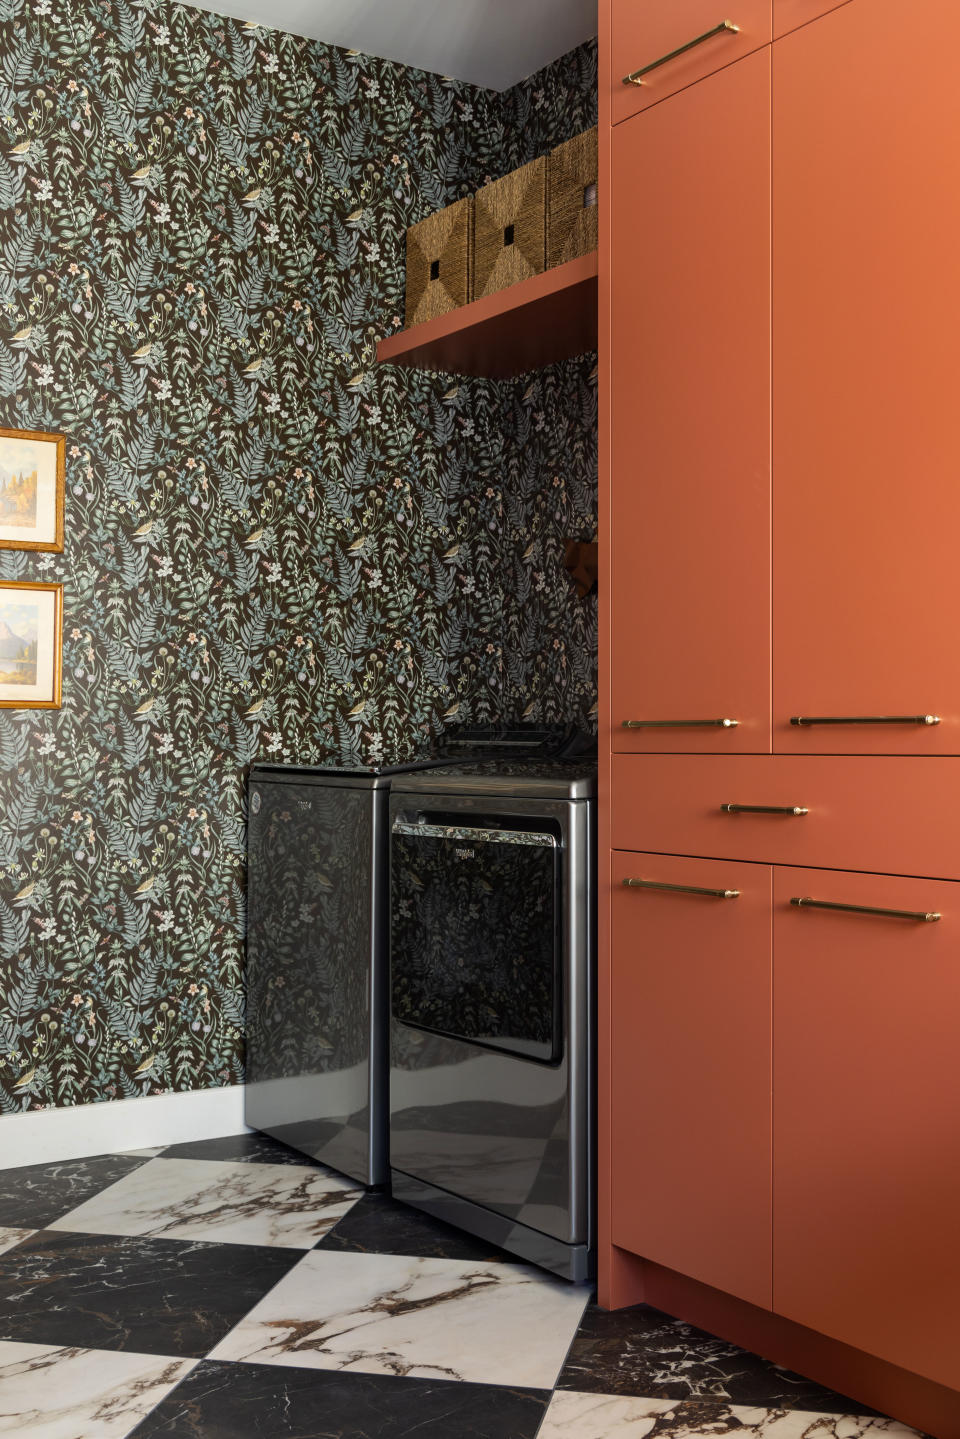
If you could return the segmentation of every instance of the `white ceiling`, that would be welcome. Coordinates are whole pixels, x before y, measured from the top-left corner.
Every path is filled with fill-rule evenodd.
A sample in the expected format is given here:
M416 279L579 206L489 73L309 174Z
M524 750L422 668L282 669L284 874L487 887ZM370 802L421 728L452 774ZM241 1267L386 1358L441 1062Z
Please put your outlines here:
M201 8L421 68L497 90L506 89L597 33L597 0L213 0Z

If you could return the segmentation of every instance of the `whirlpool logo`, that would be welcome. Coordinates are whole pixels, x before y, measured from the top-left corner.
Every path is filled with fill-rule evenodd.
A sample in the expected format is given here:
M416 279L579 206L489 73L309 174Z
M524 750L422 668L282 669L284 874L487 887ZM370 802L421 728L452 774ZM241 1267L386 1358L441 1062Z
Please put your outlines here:
M455 854L458 859L464 860L474 858L476 851L472 848L455 848Z

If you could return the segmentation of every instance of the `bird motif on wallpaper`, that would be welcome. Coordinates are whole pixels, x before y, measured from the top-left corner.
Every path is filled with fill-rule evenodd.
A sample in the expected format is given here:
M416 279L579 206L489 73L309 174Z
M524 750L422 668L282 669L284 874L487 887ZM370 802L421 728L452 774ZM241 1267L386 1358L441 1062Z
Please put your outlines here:
M134 894L147 894L151 892L155 884L155 876L150 875L137 886Z
M16 904L24 904L32 895L35 889L35 881L31 881L16 894L13 901Z
M263 708L266 701L262 698L253 702L245 712L245 716L252 716L258 714Z
M359 553L364 547L366 543L366 536L362 536L351 542L351 544L347 546L347 553Z
M36 1068L31 1068L24 1073L13 1085L13 1090L22 1090L29 1086L36 1074Z
M366 699L363 699L353 706L347 713L347 717L358 717L363 714L366 706Z

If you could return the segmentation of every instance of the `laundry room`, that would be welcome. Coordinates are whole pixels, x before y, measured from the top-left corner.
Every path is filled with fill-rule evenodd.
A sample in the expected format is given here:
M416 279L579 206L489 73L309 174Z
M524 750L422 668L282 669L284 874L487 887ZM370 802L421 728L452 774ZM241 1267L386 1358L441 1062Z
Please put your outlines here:
M951 701L957 441L952 420L960 312L950 154L960 115L950 58L960 21L950 0L918 0L909 27L892 0L738 0L725 17L703 0L52 0L0 0L0 1431L40 1439L688 1439L722 1432L768 1439L960 1439L955 1033L958 975L951 938L960 693Z

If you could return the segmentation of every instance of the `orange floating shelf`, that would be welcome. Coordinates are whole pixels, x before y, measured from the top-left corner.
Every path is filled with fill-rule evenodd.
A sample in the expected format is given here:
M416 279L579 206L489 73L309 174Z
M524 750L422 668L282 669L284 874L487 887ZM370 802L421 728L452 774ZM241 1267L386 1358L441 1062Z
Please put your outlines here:
M597 348L597 252L591 253L378 342L377 361L457 375L509 378Z

